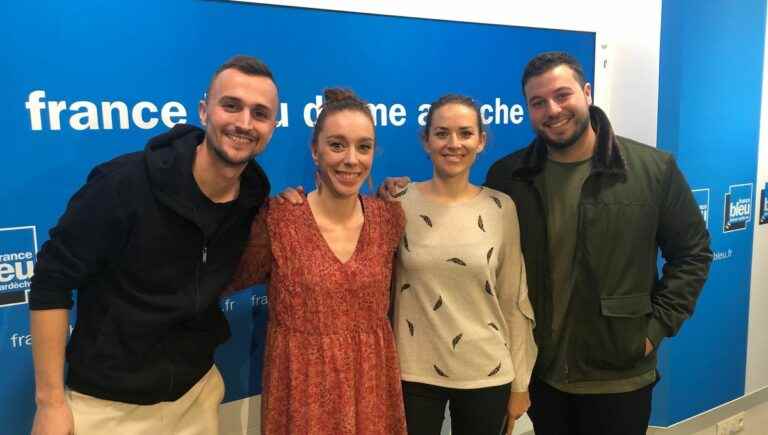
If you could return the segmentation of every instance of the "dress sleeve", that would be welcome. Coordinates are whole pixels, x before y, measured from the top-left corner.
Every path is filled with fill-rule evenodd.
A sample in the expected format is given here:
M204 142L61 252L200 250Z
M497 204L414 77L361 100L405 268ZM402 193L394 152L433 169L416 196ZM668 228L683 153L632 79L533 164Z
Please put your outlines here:
M399 201L386 201L385 204L386 209L384 226L387 230L387 235L389 244L394 252L397 248L403 235L405 227L405 216L404 211Z
M267 223L267 216L269 212L269 208L265 205L254 218L251 228L250 235L235 273L230 283L224 291L225 294L246 288L256 284L260 284L266 282L271 272L273 257Z
M504 225L503 243L501 247L497 272L497 286L499 290L499 300L507 326L508 344L515 373L515 377L512 383L512 392L518 392L527 391L537 354L537 348L534 341L533 330L535 324L533 310L528 295L525 266L521 249L519 225L516 209L513 200L503 201Z

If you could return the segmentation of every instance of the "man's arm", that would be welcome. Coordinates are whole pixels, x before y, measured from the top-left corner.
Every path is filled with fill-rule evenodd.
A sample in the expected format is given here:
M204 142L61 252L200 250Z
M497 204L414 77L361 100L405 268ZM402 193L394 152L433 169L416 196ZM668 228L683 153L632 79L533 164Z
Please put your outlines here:
M30 326L33 337L32 348L35 372L35 400L37 409L32 431L32 435L64 434L68 435L74 433L73 417L65 398L63 375L69 311L65 309L44 310L32 311L30 315Z
M676 334L685 320L693 313L696 301L707 277L713 257L710 247L710 238L698 206L688 185L674 160L670 159L665 176L660 205L660 217L657 238L657 242L665 261L661 278L657 283L652 294L653 317L650 322L647 336L657 349L662 339Z
M44 244L38 255L31 287L29 303L36 391L35 396L37 407L32 431L32 435L63 435L73 433L73 417L65 398L63 376L68 327L69 310L72 305L71 291L101 272L112 256L121 249L127 232L122 211L125 204L118 197L109 178L97 169L90 174L88 183L73 196L60 220L50 233L50 240Z

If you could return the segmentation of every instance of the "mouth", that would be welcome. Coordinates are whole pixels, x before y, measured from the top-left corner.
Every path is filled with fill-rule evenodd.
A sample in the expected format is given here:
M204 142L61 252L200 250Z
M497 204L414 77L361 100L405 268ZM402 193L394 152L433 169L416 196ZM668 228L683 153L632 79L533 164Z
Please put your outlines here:
M336 170L334 172L337 179L342 182L346 184L354 184L361 178L363 173L361 172L342 171Z
M443 159L449 162L461 162L465 156L464 154L442 154Z
M249 135L234 133L225 133L225 136L237 145L251 145L257 143L257 138L253 136Z
M565 117L551 121L545 122L544 125L546 128L553 129L557 129L562 127L566 125L572 118L573 117L567 116L569 117Z

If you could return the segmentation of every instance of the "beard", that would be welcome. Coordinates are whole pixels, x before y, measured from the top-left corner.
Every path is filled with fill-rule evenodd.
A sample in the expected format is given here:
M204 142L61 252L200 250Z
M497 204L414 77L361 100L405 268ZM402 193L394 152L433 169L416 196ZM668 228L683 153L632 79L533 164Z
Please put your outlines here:
M227 166L234 167L239 167L246 164L259 153L255 151L246 157L237 159L228 154L217 140L211 135L206 136L206 144L209 150L214 155L223 163ZM235 131L234 134L245 135L251 136L253 135L239 131ZM254 141L259 140L254 137Z
M576 118L577 123L573 134L562 140L556 141L548 136L543 129L537 129L536 132L538 136L546 142L550 146L558 150L564 150L572 146L583 136L585 132L590 126L590 118L588 115L581 118Z

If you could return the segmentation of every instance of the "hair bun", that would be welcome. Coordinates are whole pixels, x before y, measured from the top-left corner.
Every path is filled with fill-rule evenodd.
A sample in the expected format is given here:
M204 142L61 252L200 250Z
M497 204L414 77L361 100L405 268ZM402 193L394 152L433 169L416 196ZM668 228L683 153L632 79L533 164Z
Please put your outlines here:
M360 98L355 94L352 90L343 88L328 88L324 90L323 95L325 104L338 102L345 101L361 102Z

